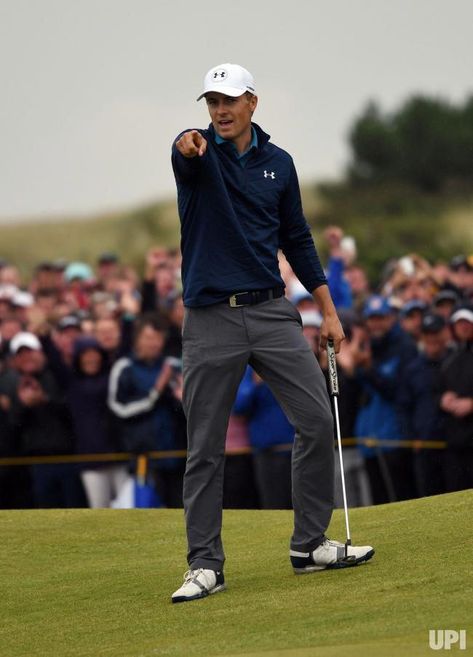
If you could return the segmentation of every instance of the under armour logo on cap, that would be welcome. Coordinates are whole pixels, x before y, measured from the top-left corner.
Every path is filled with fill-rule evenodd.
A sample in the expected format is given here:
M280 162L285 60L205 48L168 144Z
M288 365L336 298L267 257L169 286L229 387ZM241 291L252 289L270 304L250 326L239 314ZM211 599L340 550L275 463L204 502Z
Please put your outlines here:
M246 69L239 65L230 63L224 63L220 65L212 67L207 73L204 79L204 89L197 99L198 101L211 91L233 97L238 97L248 91L252 94L256 94L254 79L250 72Z
M212 76L215 82L219 82L225 80L228 76L228 72L224 69L218 69L216 70L215 70Z

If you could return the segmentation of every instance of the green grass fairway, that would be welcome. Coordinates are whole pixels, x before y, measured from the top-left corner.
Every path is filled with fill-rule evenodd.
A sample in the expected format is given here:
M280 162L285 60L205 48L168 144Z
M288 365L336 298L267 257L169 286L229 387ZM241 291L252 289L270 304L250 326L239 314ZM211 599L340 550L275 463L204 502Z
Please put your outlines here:
M1 560L0 611L0 657L214 657L221 654L254 657L414 657L433 654L428 645L428 629L467 629L467 654L473 644L472 521L473 491L372 508L352 510L350 515L354 542L374 544L377 553L370 563L354 568L295 577L288 563L288 544L293 514L285 511L226 511L224 519L227 591L200 601L171 605L169 596L180 584L185 565L185 539L182 510L96 510L0 511ZM335 512L329 536L344 540L343 513Z

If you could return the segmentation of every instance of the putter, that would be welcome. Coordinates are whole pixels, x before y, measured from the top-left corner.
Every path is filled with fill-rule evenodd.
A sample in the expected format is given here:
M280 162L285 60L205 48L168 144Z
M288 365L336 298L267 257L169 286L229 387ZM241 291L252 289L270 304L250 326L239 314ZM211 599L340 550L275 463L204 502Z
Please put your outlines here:
M329 339L327 343L328 369L330 394L332 398L335 420L341 475L342 489L346 528L345 554L344 561L349 562L356 560L354 556L348 556L348 546L351 545L351 539L346 492L344 469L342 449L339 416L338 405L339 389L336 359L333 340Z

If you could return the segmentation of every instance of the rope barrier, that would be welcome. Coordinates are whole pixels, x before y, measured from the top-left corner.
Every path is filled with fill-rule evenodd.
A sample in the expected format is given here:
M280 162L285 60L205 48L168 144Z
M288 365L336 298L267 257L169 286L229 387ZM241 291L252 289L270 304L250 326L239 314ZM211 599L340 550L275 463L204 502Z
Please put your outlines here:
M93 462L121 462L136 459L139 455L135 453L125 452L115 453L81 454L30 456L6 457L0 458L0 466L19 466L49 464L84 463ZM364 438L346 438L342 440L342 446L347 447L361 445L371 448L380 447L420 449L445 449L447 445L446 441L400 440L379 439L371 437ZM145 453L149 459L158 460L173 458L186 458L187 450L171 450L169 451L152 451ZM249 447L227 451L227 456L233 456L251 454L254 450ZM278 452L291 451L293 443L287 443L274 446L272 450Z

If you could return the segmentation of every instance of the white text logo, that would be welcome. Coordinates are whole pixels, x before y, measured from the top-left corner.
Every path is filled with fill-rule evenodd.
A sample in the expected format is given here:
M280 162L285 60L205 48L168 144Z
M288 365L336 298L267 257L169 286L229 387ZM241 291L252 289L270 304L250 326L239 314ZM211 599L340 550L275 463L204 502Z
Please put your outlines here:
M431 649L436 650L442 650L440 649L450 650L452 645L458 643L460 650L466 650L466 630L455 631L457 630L444 629L446 630L429 630L429 645Z
M265 170L264 171L264 177L266 178L270 177L271 179L275 179L275 172L273 171L269 172Z

